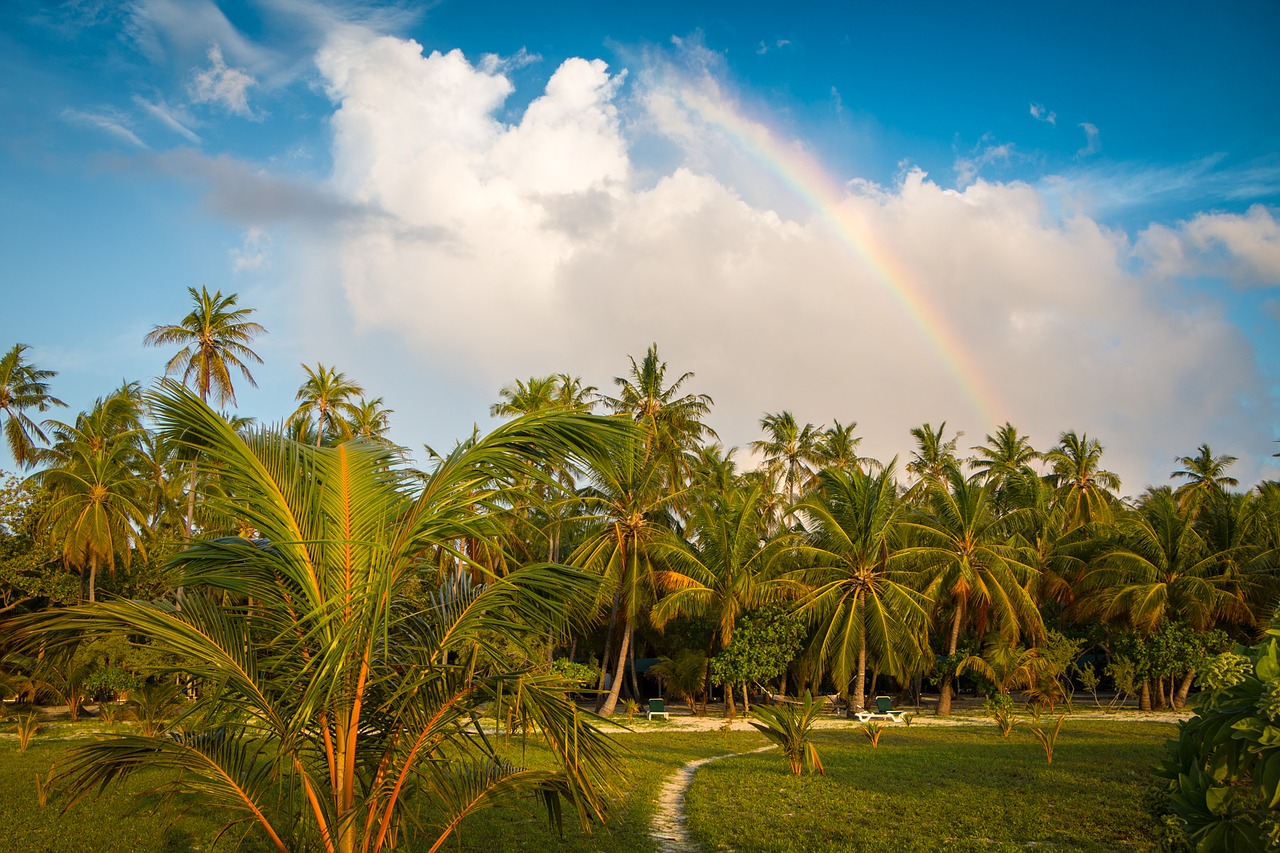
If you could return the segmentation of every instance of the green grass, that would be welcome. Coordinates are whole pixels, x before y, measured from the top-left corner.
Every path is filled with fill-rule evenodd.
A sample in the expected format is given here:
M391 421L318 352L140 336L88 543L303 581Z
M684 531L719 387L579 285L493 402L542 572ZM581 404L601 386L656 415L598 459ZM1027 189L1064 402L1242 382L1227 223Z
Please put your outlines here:
M1033 841L1042 849L1098 850L1147 849L1150 845L1139 799L1164 742L1176 734L1173 725L1067 720L1051 767L1046 766L1040 744L1021 727L1006 741L994 727L890 727L874 751L857 728L819 730L816 735L827 777L791 777L782 756L769 752L709 764L698 772L687 803L690 833L707 850L730 847L740 851L813 851L887 848L894 850L1023 850ZM223 823L218 815L191 803L166 803L146 792L160 777L146 774L63 812L64 800L54 795L45 809L38 808L34 776L56 761L70 738L86 728L60 725L44 731L23 754L11 737L0 742L0 849L32 851L199 851L235 849L241 834L234 830L215 848L209 845ZM625 792L608 824L585 836L569 814L563 843L536 807L486 810L468 818L445 849L489 853L524 850L652 852L648 831L658 788L672 770L697 758L752 750L767 743L756 733L681 733L657 728L617 738L624 750L617 779ZM526 766L539 766L551 760L540 748L523 749L513 738L510 758ZM267 849L252 841L244 851Z
M1160 759L1164 742L1177 734L1172 724L1066 720L1051 767L1046 764L1043 748L1022 726L1006 741L994 727L891 727L874 751L859 730L821 730L815 737L827 773L826 777L791 776L782 757L769 752L715 763L699 772L686 804L692 836L709 851L729 846L738 851L829 851L859 849L989 851L1037 849L1093 851L1146 850L1151 844L1140 797L1153 780L1147 771Z

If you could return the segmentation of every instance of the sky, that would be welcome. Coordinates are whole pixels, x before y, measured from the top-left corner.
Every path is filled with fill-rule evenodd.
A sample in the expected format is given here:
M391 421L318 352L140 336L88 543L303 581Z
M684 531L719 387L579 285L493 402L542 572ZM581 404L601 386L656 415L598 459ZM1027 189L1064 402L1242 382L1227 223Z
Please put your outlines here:
M802 423L857 422L866 455L909 457L912 427L943 422L965 452L1007 420L1046 450L1068 429L1100 440L1128 495L1160 483L1203 443L1232 456L1242 486L1280 472L1280 147L1280 7L1273 3L985 4L923 3L341 3L312 0L8 1L0 10L0 347L23 342L69 408L53 415L68 420L125 380L152 381L173 353L142 346L146 333L189 312L191 286L232 293L270 333L255 342L257 388L237 385L239 412L272 423L292 412L304 364L334 366L394 410L392 438L410 448L441 447L494 424L487 411L509 381L563 371L609 393L652 343L688 390L716 400L710 422L726 445L746 446L766 412L792 411Z

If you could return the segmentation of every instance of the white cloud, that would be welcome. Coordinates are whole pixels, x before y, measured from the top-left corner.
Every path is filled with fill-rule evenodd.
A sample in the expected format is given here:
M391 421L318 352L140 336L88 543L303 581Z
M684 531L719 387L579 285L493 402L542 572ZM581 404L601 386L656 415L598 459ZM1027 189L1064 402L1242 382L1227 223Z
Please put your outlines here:
M68 108L61 111L60 118L69 123L102 131L117 139L135 147L146 150L150 148L126 125L127 120L124 116L114 111L92 112Z
M885 458L908 449L908 428L945 419L974 441L1008 418L1045 448L1065 429L1085 430L1108 446L1108 462L1135 490L1168 476L1169 461L1204 442L1242 457L1242 480L1257 472L1274 413L1250 348L1214 303L1189 301L1164 277L1134 270L1131 240L1082 214L1063 216L1037 187L974 178L962 192L945 188L914 169L889 188L858 180L825 196L810 182L803 189L825 199L822 209L787 215L742 188L772 167L789 167L794 180L814 181L804 149L752 120L706 76L704 60L683 56L683 90L669 71L634 75L635 98L620 97L621 73L581 59L565 61L518 122L508 125L494 118L513 89L504 75L471 64L458 52L425 56L416 43L347 32L327 43L317 62L335 104L332 192L355 206L383 211L305 248L315 270L332 271L364 349L389 336L416 351L423 370L494 391L513 376L565 370L603 387L654 340L675 371L696 371L695 388L717 398L715 425L731 444L752 440L760 413L791 407L805 421L858 420L869 452ZM655 175L637 171L625 134L637 127L675 142L686 165ZM1270 259L1265 227L1218 223L1187 231L1225 252ZM774 154L764 160L731 151L735 136ZM987 146L989 162L1014 154L1007 146ZM419 378L405 370L403 398Z
M193 102L217 105L229 112L249 118L256 117L248 103L248 90L257 84L254 77L241 69L229 67L224 60L220 46L215 44L209 47L207 56L211 66L195 74L189 87L189 94Z
M171 131L181 136L194 144L200 144L202 139L186 125L192 120L184 114L180 119L178 113L169 107L163 100L152 102L140 96L135 95L133 99L134 103Z
M1280 224L1271 210L1262 205L1254 205L1244 214L1202 213L1175 227L1152 225L1141 234L1137 246L1138 255L1158 274L1170 277L1207 275L1227 278L1236 284L1280 287Z
M968 186L976 180L984 167L1002 163L1007 163L1018 155L1013 143L994 144L990 137L984 137L967 155L957 155L953 167L956 174L956 182L958 187Z
M1100 150L1100 133L1098 128L1090 122L1083 122L1078 125L1084 131L1086 138L1086 145L1077 151L1077 157L1085 157L1093 154Z
M241 247L232 248L229 252L232 262L232 270L236 273L256 271L271 266L270 253L272 241L269 233L263 228L254 227L245 231Z
M1057 117L1055 112L1046 109L1043 105L1036 103L1030 103L1030 115L1034 118L1045 123L1056 126Z

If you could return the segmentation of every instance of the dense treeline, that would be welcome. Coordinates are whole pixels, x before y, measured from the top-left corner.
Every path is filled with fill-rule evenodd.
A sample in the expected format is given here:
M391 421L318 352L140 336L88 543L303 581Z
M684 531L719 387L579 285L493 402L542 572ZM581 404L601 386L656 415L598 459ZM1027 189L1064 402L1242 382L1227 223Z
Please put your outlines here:
M693 374L672 374L654 346L617 379L611 396L566 373L517 381L500 390L494 432L468 438L418 471L387 437L390 411L334 367L310 366L283 427L267 429L209 407L235 405L234 376L252 383L253 339L265 332L231 296L191 289L193 311L178 324L156 327L146 342L172 348L166 379L149 390L128 382L68 421L55 419L54 374L31 363L21 343L0 358L0 418L13 457L27 474L7 476L0 492L0 606L7 617L0 662L0 692L25 702L54 699L71 707L133 693L179 717L179 736L164 737L165 726L79 749L67 775L76 790L90 790L144 763L175 767L285 849L302 842L336 850L390 846L405 828L405 799L430 802L441 818L437 844L478 804L521 791L538 791L555 817L564 797L585 822L607 806L608 747L564 693L595 688L603 715L645 693L636 660L671 693L703 708L717 685L730 713L757 688L835 692L857 709L872 691L936 689L944 716L962 679L1002 704L1014 690L1048 707L1104 683L1150 707L1183 705L1198 671L1263 635L1280 596L1280 484L1269 481L1243 493L1228 472L1235 459L1204 446L1178 461L1171 481L1124 501L1097 439L1069 430L1043 451L1007 423L965 453L945 423L911 429L915 449L905 463L861 457L855 424L802 425L787 411L763 415L750 468L706 426L713 399L692 390ZM511 768L471 729L482 714L540 735L561 761L556 772Z

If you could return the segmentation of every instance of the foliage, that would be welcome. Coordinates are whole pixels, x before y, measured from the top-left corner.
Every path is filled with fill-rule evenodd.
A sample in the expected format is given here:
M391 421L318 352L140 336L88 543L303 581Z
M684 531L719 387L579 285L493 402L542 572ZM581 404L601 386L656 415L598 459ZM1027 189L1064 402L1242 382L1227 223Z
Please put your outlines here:
M22 618L17 631L28 643L57 646L122 630L169 654L146 674L161 682L181 672L200 682L200 691L168 726L180 736L120 735L74 748L64 771L73 800L149 766L175 773L168 790L198 792L204 802L227 810L232 822L254 823L277 849L376 850L422 835L438 846L468 813L523 794L537 796L556 820L566 799L583 823L605 812L610 744L565 696L563 680L502 659L503 641L539 642L584 624L580 604L596 597L596 579L563 566L529 565L487 585L471 585L457 541L489 531L488 515L504 507L503 484L537 475L536 464L615 440L621 428L604 419L565 414L519 418L447 456L431 475L416 481L398 469L392 450L360 441L316 449L266 430L239 434L187 389L167 380L152 404L165 433L218 467L226 495L213 500L241 512L264 540L230 538L196 541L180 557L180 579L191 592L179 610L170 603L117 600ZM560 760L556 770L520 769L499 755L480 727L481 708L506 701ZM420 826L413 818L425 806L436 816L434 826ZM433 584L425 608L417 594L424 578Z
M1239 648L1236 653L1247 658L1250 666L1241 674L1232 659L1219 667L1217 687L1208 689L1194 718L1180 725L1179 740L1169 745L1169 754L1156 773L1169 781L1164 793L1174 814L1181 820L1187 839L1198 850L1273 850L1280 846L1280 822L1275 821L1280 802L1280 618L1267 631L1263 642L1249 649Z
M887 727L885 723L877 721L868 721L862 724L860 728L870 743L873 749L878 748L879 739L883 731Z
M154 738L162 736L168 728L170 723L177 715L183 704L183 687L170 680L145 685L136 691L131 704L132 715L144 736Z
M710 660L711 680L716 684L762 684L783 674L802 647L806 633L803 621L784 606L774 605L746 614L740 619L728 647Z
M595 683L599 674L599 666L590 664L573 661L567 658L557 658L551 662L551 672L577 687L586 687Z
M20 751L26 751L31 741L41 730L41 715L36 712L16 715L13 731L17 734Z
M1045 753L1047 764L1052 765L1056 743L1065 720L1065 715L1060 715L1051 733L1047 732L1039 725L1032 725L1028 726L1032 733L1040 743Z
M989 697L984 704L984 709L994 720L1005 738L1009 737L1015 725L1015 705L1012 697L1006 693L998 693Z
M708 661L706 653L700 650L681 649L674 657L662 657L648 669L646 675L657 680L665 690L672 694L680 701L694 707L696 698L704 692L707 675Z
M755 712L757 719L750 724L777 746L788 762L792 775L799 775L804 768L812 775L815 771L824 776L825 771L811 736L814 722L822 715L823 703L815 700L811 694L806 693L801 703L787 702L777 706L766 705L757 707Z

